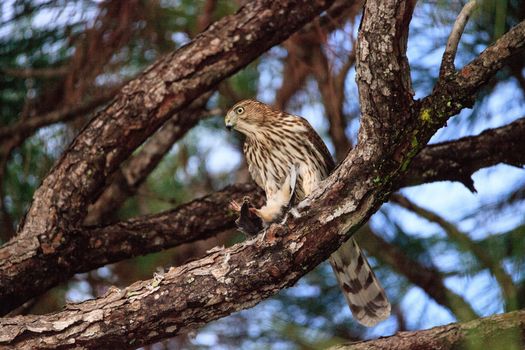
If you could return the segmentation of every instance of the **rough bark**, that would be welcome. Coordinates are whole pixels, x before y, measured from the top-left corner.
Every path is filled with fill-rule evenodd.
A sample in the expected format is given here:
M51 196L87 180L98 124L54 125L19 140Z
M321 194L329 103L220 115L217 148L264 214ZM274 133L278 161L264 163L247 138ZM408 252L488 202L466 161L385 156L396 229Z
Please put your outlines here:
M106 188L100 197L89 207L87 216L83 222L87 225L102 224L110 221L126 199L136 193L141 185L155 168L177 140L181 138L193 127L199 122L205 111L205 105L211 93L207 93L197 99L188 107L177 113L157 132L141 147L140 151L135 155L112 176L111 182Z
M92 227L76 233L73 246L84 248L72 250L70 255L65 258L76 262L74 271L68 271L67 278L74 273L90 271L101 266L135 256L153 252L187 243L205 239L214 236L223 231L235 228L235 220L238 216L228 208L228 204L231 200L242 201L243 197L247 195L251 196L255 204L262 205L263 195L254 184L238 184L240 185L229 186L222 190L180 206L173 210L166 212L132 219L103 227Z
M261 194L253 183L228 187L223 190L180 206L173 210L151 216L141 217L105 226L89 227L76 231L75 235L76 239L69 242L68 254L60 258L72 261L69 269L63 268L59 279L50 272L42 273L35 282L42 280L54 281L50 286L69 278L74 274L87 271L134 256L147 254L186 243L209 238L225 230L233 229L235 217L226 208L231 199L240 200L245 196L250 196L255 203L262 200ZM458 172L463 176L469 176L476 170L499 163L511 156L513 165L525 165L525 153L523 145L525 138L525 119L520 119L504 127L485 131L479 135L428 146L415 158L409 171L394 185L393 189L398 189L405 185L416 185L435 181L456 180ZM371 237L364 240L363 247L372 252L389 251L382 257L390 266L406 275L409 280L422 288L439 303L447 307L462 304L456 297L444 295L442 288L433 289L441 278L433 272L422 269L412 269L414 263L406 260ZM461 319L470 319L468 312L464 317L453 311ZM462 169L471 169L468 174ZM0 284L0 289L8 287ZM469 310L462 306L462 310Z
M405 172L410 161L448 117L458 112L509 57L525 44L525 22L518 25L463 69L451 84L454 93L445 85L438 86L432 95L421 103L412 102L404 49L413 3L390 1L367 1L362 26L357 67L362 100L371 97L363 114L359 142L333 174L299 207L301 217L289 219L284 225L271 225L264 241L240 244L213 252L206 257L172 269L161 277L136 283L122 291L111 291L102 298L70 306L63 312L45 316L8 318L0 320L0 341L18 349L53 347L60 343L62 347L93 348L117 346L121 348L135 347L195 328L207 322L251 306L290 285L327 258L348 236L340 232L355 232L388 197L393 182ZM97 181L83 179L84 197L88 197ZM66 216L66 222L76 215L67 209L59 214ZM38 218L32 218L29 228L40 228ZM74 152L80 144L81 134L69 152ZM105 169L111 169L114 160L108 158ZM67 155L52 174L62 167L67 160ZM137 137L133 133L126 138L131 142ZM179 102L179 95L171 96ZM290 23L290 14L285 17Z
M60 257L68 254L69 240L74 238L67 233L79 227L86 215L88 203L98 196L106 180L131 153L138 146L174 113L179 111L201 94L209 90L221 80L237 71L272 46L283 40L329 6L332 1L279 1L259 0L246 3L236 14L222 18L188 44L175 52L162 58L145 71L141 76L128 83L110 104L96 115L77 137L34 194L34 199L16 238L0 248L0 284L7 287L0 291L0 312L5 312L21 304L31 297L40 293L57 281L38 279L44 270L59 276L63 270L70 270L72 262Z
M452 141L426 146L414 159L407 173L399 181L396 187L412 186L428 182L448 180L461 182L472 191L475 191L474 183L471 177L473 173L480 169L500 163L521 167L525 165L525 118L521 118L505 126L487 130L476 136L471 136Z
M457 323L436 327L426 330L406 332L401 332L391 336L369 341L340 345L329 349L332 350L388 350L392 349L399 350L429 349L438 350L467 349L520 349L525 345L525 310L496 315L464 323Z

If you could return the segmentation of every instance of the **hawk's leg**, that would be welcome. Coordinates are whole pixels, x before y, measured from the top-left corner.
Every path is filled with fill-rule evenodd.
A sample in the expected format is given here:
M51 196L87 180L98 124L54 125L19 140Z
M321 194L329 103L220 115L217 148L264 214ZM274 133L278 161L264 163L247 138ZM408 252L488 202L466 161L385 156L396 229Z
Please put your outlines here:
M296 194L295 190L297 179L297 166L291 166L289 175L286 178L281 188L270 196L264 206L258 209L252 205L249 197L244 197L242 206L233 200L230 204L230 209L239 212L240 216L236 221L237 226L240 231L251 237L257 235L257 241L261 240L265 240L267 229L272 223L283 217L283 212L286 213L281 224L285 223L288 216L288 210L295 210L292 206L295 201ZM258 235L262 229L262 234Z
M280 219L293 203L295 199L295 188L297 180L297 166L290 166L290 172L279 189L269 195L267 191L267 201L265 205L259 209L254 209L255 214L261 218L266 225L268 225Z

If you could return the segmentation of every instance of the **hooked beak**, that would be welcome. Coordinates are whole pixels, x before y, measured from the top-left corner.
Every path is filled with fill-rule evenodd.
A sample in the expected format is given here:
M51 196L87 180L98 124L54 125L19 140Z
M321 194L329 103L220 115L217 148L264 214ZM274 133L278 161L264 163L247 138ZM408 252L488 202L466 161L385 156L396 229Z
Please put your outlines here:
M229 112L225 119L225 125L228 131L230 131L234 128L235 120L235 116L231 114L233 113L231 112Z

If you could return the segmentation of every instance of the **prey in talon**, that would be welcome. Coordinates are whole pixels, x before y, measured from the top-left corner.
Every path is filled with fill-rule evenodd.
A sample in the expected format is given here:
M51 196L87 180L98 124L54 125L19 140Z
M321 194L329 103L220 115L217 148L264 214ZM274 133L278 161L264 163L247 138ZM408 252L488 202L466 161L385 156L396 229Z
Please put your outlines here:
M248 236L254 236L258 234L263 228L263 223L260 217L256 215L255 211L255 207L252 205L249 197L244 197L243 201L242 206L233 200L230 204L230 208L235 211L239 213L239 218L235 222L239 230Z
M255 234L260 227L265 228L278 220L284 223L289 215L300 216L298 208L294 207L296 201L300 202L313 192L335 167L335 163L321 138L304 118L274 109L270 106L255 100L245 100L237 103L228 111L225 120L226 127L242 133L245 137L243 149L251 177L266 193L266 204L259 209L255 208L248 202L239 207L240 216L238 223L240 229ZM390 304L383 289L374 274L363 253L352 237L339 247L330 258L330 262L354 316L362 325L371 326L387 318L390 313ZM256 239L272 240L265 232ZM340 232L343 236L347 232Z
M249 197L244 197L242 206L233 200L230 204L230 208L235 211L239 212L240 216L235 222L239 230L249 236L257 235L261 230L265 229L272 223L283 217L285 213L290 207L293 201L294 197L297 174L295 166L292 166L289 173L284 182L281 188L267 196L267 200L265 205L258 209L252 205Z

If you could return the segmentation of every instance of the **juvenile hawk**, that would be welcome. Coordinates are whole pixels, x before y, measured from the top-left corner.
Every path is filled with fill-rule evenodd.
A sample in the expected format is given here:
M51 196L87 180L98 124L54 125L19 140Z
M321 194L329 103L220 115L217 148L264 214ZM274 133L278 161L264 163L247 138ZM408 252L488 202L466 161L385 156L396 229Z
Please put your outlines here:
M294 194L299 202L314 191L321 180L328 176L335 166L334 162L326 146L320 137L305 119L276 110L265 104L254 100L244 100L234 105L228 112L225 119L227 129L234 129L245 135L244 152L252 179L266 192L266 206L252 211L268 224L280 217ZM391 308L384 291L367 262L366 258L354 239L349 239L329 259L354 317L364 326L372 326L388 317Z

